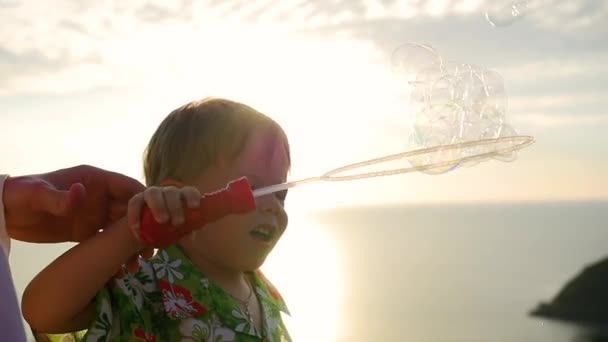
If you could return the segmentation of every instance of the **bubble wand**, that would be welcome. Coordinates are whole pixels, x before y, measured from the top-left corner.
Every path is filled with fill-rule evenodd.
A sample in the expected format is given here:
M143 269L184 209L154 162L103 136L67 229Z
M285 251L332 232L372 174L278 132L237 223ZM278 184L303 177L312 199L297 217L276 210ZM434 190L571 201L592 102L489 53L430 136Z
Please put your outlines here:
M368 160L336 168L318 176L269 186L252 191L245 177L232 182L225 188L213 193L202 196L199 208L186 210L184 224L174 228L170 223L161 224L155 221L148 207L143 209L141 236L146 244L156 247L165 247L192 231L230 214L240 214L255 210L255 198L301 185L319 181L344 181L408 173L417 171L429 174L439 174L490 159L513 161L516 152L534 143L534 137L517 134L503 119L506 103L502 79L498 73L470 65L444 61L431 46L409 43L398 47L392 55L394 71L406 76L413 89L411 98L415 116L413 142L419 147L408 151ZM367 167L406 159L408 167L384 168L378 171L364 171Z
M333 169L317 177L313 177L272 185L258 189L252 190L246 178L241 178L230 183L225 188L213 193L202 195L199 207L194 209L187 209L185 215L185 221L182 225L175 227L168 223L158 223L154 218L149 208L145 207L142 215L141 234L142 239L147 245L160 248L170 245L194 230L230 214L241 214L256 210L255 198L263 196L305 184L320 181L343 181L408 173L416 171L430 171L436 169L445 170L450 169L510 153L528 146L534 142L534 138L529 136L512 136L493 139L487 139L433 147L400 153L360 162ZM465 156L453 159L421 165L413 165L404 168L386 169L381 171L365 172L360 170L369 166L422 155L447 152L451 150L465 151ZM345 174L350 171L355 173Z

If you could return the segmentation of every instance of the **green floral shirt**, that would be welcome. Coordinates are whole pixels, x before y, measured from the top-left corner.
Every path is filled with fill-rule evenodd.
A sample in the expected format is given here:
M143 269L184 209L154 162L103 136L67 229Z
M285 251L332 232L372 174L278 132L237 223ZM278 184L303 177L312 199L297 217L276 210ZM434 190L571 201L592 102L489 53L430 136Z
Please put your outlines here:
M180 248L174 245L160 251L150 260L140 260L138 271L134 275L126 272L124 276L115 278L96 296L97 310L96 318L84 337L84 341L144 341L149 342L172 341L211 341L215 342L292 341L281 318L281 312L289 313L281 296L259 270L249 274L263 314L263 328L260 332L251 324L236 301L226 292L207 278L184 254Z
M60 334L34 334L35 341L40 342L77 342L81 341L87 330L72 333Z

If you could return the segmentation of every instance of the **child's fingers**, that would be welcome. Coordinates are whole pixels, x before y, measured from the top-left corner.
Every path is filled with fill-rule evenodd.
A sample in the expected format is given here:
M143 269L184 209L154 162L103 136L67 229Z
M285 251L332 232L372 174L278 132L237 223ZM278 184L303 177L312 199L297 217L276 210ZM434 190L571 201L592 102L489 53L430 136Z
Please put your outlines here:
M133 255L127 262L126 267L128 272L132 274L136 273L138 269L139 265L138 259L139 261L138 255Z
M124 269L121 265L121 267L119 267L113 276L113 278L123 278L125 275Z
M183 198L186 200L187 206L191 209L200 207L201 195L198 189L194 187L188 186L181 188Z
M148 247L140 251L140 256L144 259L150 259L154 254L154 248L150 247Z
M127 207L127 221L129 226L133 228L139 228L141 218L142 210L144 203L143 193L139 193L132 197L129 201Z
M130 257L126 263L126 268L129 273L134 274L138 271L139 267L139 263L140 257L147 260L151 258L154 254L154 248L150 247L145 247L147 248L142 249L139 253Z
M139 261L140 257L147 260L151 258L154 254L154 248L150 247L145 247L147 248L142 249L139 253L129 258L126 264L126 268L129 273L134 274L138 271L139 267Z
M141 221L142 211L144 204L143 193L141 193L136 195L131 198L128 204L127 213L127 222L132 234L136 239L139 243L143 244L141 237Z
M143 192L143 198L146 204L147 205L156 221L160 223L164 223L168 221L170 217L167 208L164 197L162 188L156 187L150 187Z
M170 217L172 225L180 225L184 223L184 204L182 198L182 193L179 189L175 187L170 186L164 188L163 191L164 201Z

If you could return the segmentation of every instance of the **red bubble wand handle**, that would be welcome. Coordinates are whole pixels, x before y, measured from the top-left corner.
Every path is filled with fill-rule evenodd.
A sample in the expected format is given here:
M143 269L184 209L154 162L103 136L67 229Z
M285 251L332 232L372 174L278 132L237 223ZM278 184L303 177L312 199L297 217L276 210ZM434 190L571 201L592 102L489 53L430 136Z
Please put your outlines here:
M182 225L174 226L169 222L165 223L158 223L153 216L149 208L146 205L143 210L141 222L141 238L146 245L156 248L163 248L174 243L184 236L196 229L231 214L240 214L252 211L256 208L254 196L251 188L246 178L243 177L228 184L225 188L213 193L205 194L201 197L200 207L192 209L186 209L185 214L185 221Z

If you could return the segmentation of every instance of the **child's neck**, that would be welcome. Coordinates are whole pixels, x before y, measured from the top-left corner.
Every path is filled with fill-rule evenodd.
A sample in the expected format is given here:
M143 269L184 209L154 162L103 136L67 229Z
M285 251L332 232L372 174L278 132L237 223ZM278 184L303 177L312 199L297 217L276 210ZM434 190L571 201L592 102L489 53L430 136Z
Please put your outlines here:
M231 295L239 299L243 299L247 298L251 291L250 286L245 278L245 273L241 271L227 268L213 262L200 253L190 252L188 248L184 248L184 252L189 258L205 275L208 278Z

